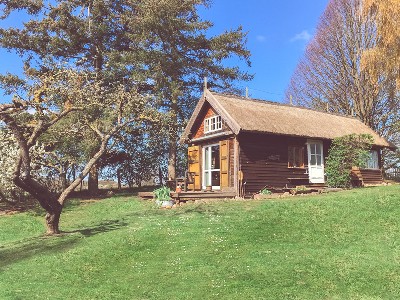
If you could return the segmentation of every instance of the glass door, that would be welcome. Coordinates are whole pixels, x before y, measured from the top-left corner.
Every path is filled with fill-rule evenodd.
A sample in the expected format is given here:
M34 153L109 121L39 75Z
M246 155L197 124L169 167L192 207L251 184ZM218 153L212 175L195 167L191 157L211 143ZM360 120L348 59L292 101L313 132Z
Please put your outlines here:
M324 172L323 149L323 143L319 141L309 141L308 144L308 161L309 175L309 179L311 183L324 183Z
M220 148L219 143L215 145L211 145L203 147L203 190L208 186L212 186L213 189L220 189Z

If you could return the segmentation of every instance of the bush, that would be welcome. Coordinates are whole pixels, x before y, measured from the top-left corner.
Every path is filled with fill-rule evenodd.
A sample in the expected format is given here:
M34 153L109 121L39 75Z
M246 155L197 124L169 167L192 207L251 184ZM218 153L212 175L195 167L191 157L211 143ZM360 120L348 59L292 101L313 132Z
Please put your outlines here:
M373 137L368 134L359 134L361 135L352 134L334 139L331 147L329 151L326 163L327 182L330 187L338 187L347 188L351 186L351 171L353 166L359 167L363 167L369 155L369 151L373 142Z
M169 200L171 199L170 194L170 189L167 187L163 186L163 187L157 189L153 192L155 196L156 200L162 201L165 200Z

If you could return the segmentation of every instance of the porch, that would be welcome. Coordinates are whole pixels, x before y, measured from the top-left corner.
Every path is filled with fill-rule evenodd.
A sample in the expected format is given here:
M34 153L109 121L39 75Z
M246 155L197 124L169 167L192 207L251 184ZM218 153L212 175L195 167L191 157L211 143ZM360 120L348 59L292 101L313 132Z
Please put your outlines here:
M233 191L189 191L185 192L184 191L180 192L171 192L171 198L178 201L198 200L203 199L231 199L236 197L236 193ZM154 196L153 192L139 192L138 196L143 199L152 199L155 197Z

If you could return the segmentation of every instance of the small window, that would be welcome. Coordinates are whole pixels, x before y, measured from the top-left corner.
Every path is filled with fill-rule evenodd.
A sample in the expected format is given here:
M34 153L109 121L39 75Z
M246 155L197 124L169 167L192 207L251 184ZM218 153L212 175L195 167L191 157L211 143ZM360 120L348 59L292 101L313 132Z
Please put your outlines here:
M288 149L288 167L291 168L304 168L304 147L302 146L289 146Z
M376 150L370 150L369 156L365 164L367 169L379 169L378 151Z
M216 131L222 129L222 123L221 116L214 116L204 120L204 132L207 133Z

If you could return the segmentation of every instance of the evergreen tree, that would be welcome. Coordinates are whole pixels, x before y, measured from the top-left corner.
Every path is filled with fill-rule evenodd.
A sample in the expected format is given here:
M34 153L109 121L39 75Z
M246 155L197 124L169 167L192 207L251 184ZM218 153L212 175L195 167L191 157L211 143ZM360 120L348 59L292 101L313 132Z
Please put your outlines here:
M159 107L167 113L168 125L168 134L166 138L169 142L168 169L168 177L176 178L177 149L178 137L185 125L185 121L189 118L199 97L202 90L204 77L208 77L209 87L221 91L233 91L235 80L250 80L252 76L236 67L228 67L224 65L227 59L235 56L245 61L250 67L250 52L245 48L246 36L241 27L234 30L227 31L222 34L210 37L209 30L213 25L210 21L201 20L197 10L199 5L208 6L209 1L203 0L168 0L162 1L148 0L142 2L139 13L143 23L143 29L142 33L145 37L150 49L146 56L146 64L148 68L149 76L154 84L154 90L159 102Z

